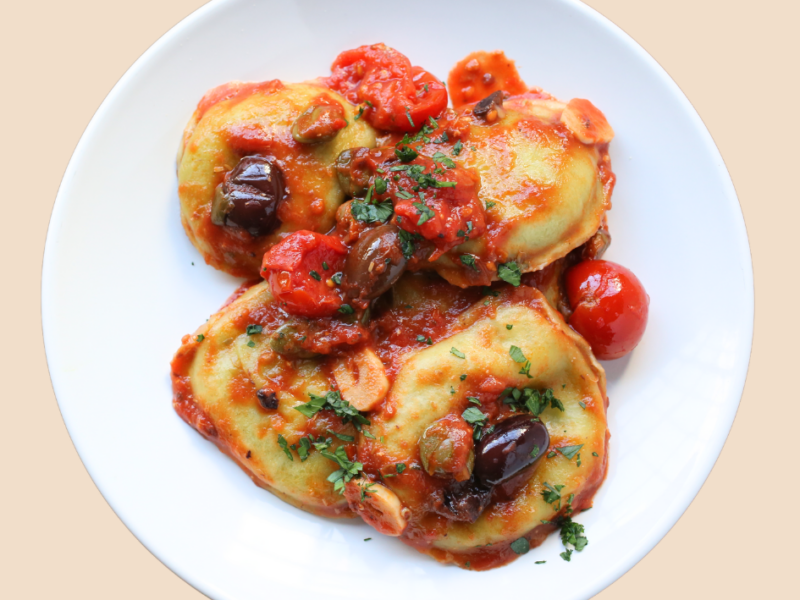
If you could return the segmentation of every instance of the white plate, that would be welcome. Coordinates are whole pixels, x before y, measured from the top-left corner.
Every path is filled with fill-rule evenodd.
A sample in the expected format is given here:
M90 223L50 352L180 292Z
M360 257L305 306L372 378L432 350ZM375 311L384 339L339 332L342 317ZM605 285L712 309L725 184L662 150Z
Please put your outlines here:
M348 4L302 1L213 1L176 26L144 54L116 85L86 130L67 169L50 222L43 271L43 323L50 373L63 416L78 452L103 495L132 532L170 568L209 597L241 600L288 593L347 598L499 597L534 586L540 597L587 598L611 583L644 556L674 524L700 489L722 447L739 404L750 353L753 319L752 267L742 215L724 163L695 110L660 66L623 32L582 3L564 0L495 4L466 0L442 13L430 2ZM205 265L180 229L174 161L181 130L205 90L230 79L298 81L325 74L338 51L382 40L444 79L454 63L472 50L502 48L517 62L524 80L564 99L587 97L603 110L616 131L611 153L618 182L609 219L614 240L607 257L633 269L651 296L650 320L644 341L630 357L608 364L611 442L610 470L592 511L580 516L591 543L569 563L561 561L558 535L510 566L479 574L446 567L354 521L331 521L304 514L254 486L239 468L179 419L172 408L168 363L183 334L193 331L239 283Z

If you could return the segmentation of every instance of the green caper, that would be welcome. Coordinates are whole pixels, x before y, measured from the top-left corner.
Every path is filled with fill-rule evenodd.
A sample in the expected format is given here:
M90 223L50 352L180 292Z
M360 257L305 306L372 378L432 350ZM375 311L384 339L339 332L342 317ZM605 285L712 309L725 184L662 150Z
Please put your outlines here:
M212 223L219 226L224 226L226 223L227 215L233 210L233 205L228 195L224 193L223 184L220 182L215 191L215 195L212 203L211 216Z
M455 415L448 415L429 426L423 434L419 442L420 457L425 471L430 475L440 478L454 478L458 481L468 480L474 467L473 436L472 430L463 419Z
M293 358L313 358L319 355L302 347L302 343L305 339L305 334L301 333L295 325L288 323L282 325L271 334L269 342L272 350L280 355Z
M335 165L335 170L340 186L347 197L364 197L370 184L371 173L365 171L363 165L360 169L354 162L363 163L363 160L356 161L353 159L362 158L370 151L366 148L353 148L342 151L337 158Z
M325 142L334 138L340 129L344 128L347 124L344 118L344 111L339 103L333 104L311 104L295 121L291 129L294 140L302 144L312 144Z

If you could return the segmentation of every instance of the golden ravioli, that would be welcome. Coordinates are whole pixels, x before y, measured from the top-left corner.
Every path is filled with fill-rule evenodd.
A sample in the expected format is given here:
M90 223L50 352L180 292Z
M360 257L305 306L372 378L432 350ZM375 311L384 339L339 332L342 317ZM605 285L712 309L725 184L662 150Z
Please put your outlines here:
M524 287L506 290L458 314L452 314L438 339L429 346L422 344L402 356L386 401L370 415L369 437L360 436L358 457L370 479L349 486L348 493L353 509L382 532L401 536L402 540L441 561L477 569L493 568L516 558L509 545L523 537L534 547L556 528L557 520L591 506L593 495L605 477L607 460L605 374L583 339L570 329L537 289ZM473 523L446 518L435 499L454 482L428 474L419 443L432 425L448 418L458 418L470 409L486 416L485 427L525 411L503 400L507 388L551 391L556 400L538 414L549 432L550 446L529 479L510 492L501 485L492 490L490 502ZM366 494L353 493L357 484Z
M344 499L327 479L339 467L311 446L305 461L296 450L303 445L302 439L328 439L330 453L342 444L336 434L353 437L356 432L353 425L320 413L310 419L294 408L310 401L310 394L324 395L334 385L320 358L302 358L312 354L296 348L294 358L275 353L276 340L285 345L292 330L287 330L287 317L275 304L268 284L262 281L214 315L192 336L186 336L172 363L174 406L180 416L237 462L256 483L293 505L313 513L325 516L353 516ZM285 440L286 451L281 444L281 439Z
M614 181L607 152L607 137L600 143L570 129L571 120L563 118L576 112L570 108L575 101L566 104L540 94L531 93L511 97L503 103L504 115L490 122L467 111L461 118L470 120L457 156L453 156L453 137L448 147L429 143L423 152L430 154L444 150L460 166L473 169L480 175L479 197L486 209L486 232L458 246L437 260L431 267L451 283L461 286L485 284L488 278L496 280L499 264L515 262L523 273L541 269L585 242L597 231L610 204ZM474 256L480 269L466 268L460 258L465 254ZM601 120L605 123L602 113L594 109Z
M375 132L363 119L356 120L353 106L337 93L315 84L284 84L277 80L260 83L230 83L209 92L202 100L185 130L178 158L178 185L182 223L189 238L207 262L216 268L240 277L258 277L263 253L289 232L302 229L324 232L333 226L335 211L345 198L332 171L332 165L341 151L354 146L375 146ZM235 169L241 158L254 155L265 157L281 181L268 226L264 226L261 231L221 224L212 221L212 208L218 188ZM292 126L310 109L319 106L333 107L341 117L339 130L334 130L332 139L323 138L317 143L299 143Z

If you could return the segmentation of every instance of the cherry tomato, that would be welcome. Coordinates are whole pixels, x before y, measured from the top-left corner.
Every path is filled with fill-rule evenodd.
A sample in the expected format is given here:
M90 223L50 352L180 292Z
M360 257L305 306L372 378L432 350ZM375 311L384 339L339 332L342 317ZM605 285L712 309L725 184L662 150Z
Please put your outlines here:
M262 264L262 276L269 281L272 292L287 312L291 314L310 317L332 316L344 303L337 285L331 286L328 282L336 272L341 272L348 249L338 239L317 233L303 230L295 232L270 249L264 256Z
M327 86L343 94L353 104L365 103L363 115L371 125L381 130L402 132L418 130L428 119L440 116L447 106L448 97L445 86L435 77L420 67L412 66L408 58L395 50L381 43L345 51L338 56L332 66L332 74L327 80Z
M566 292L573 312L568 323L589 342L596 357L603 360L620 358L634 349L644 334L648 316L649 297L638 278L628 269L613 262L602 260L586 260L572 267L565 275Z

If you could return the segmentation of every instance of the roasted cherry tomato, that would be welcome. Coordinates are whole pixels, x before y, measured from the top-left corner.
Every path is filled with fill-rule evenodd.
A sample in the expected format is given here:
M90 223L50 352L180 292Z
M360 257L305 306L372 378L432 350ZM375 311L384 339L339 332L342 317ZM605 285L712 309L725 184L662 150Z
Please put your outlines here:
M296 231L269 250L264 256L262 264L262 276L269 281L273 293L286 311L291 314L310 317L321 317L333 315L342 306L343 302L339 289L331 278L342 270L348 249L336 238L308 231Z
M377 129L387 131L416 131L430 118L436 118L446 109L448 98L446 88L437 78L420 67L412 66L408 58L395 50L382 44L376 44L342 52L332 64L332 74L327 80L328 87L341 93L353 104L364 103L363 117Z
M565 274L566 292L573 312L568 323L589 342L596 357L605 360L620 358L635 348L643 336L648 318L649 297L638 278L628 269L610 261L600 260L589 260L578 263Z

